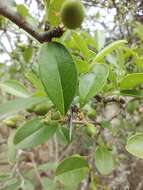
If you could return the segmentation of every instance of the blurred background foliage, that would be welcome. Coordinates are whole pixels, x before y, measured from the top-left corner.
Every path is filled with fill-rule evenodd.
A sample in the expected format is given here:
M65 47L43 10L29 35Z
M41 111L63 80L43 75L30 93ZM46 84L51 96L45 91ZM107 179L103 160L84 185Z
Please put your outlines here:
M105 86L104 93L97 96L82 110L86 117L91 121L96 119L101 125L102 130L98 140L100 144L106 144L112 151L115 158L116 167L114 166L110 153L106 154L108 161L103 160L105 171L98 163L96 176L92 175L92 185L91 189L109 189L117 190L121 189L126 190L143 190L143 177L142 172L143 162L130 155L126 152L125 147L127 137L133 134L137 131L143 131L143 103L141 98L121 98L118 102L111 96L113 91L118 90L117 85L121 77L128 73L141 72L143 71L143 20L143 10L142 1L138 0L124 0L120 1L116 0L83 0L85 7L86 18L82 26L82 30L77 31L78 35L68 30L65 33L60 39L55 39L67 45L76 61L77 69L79 74L87 72L91 58L98 52L107 45L116 40L125 39L128 41L128 45L116 50L108 56L105 61L110 64L110 75L109 84ZM10 79L14 79L22 82L27 87L29 91L34 92L30 82L27 82L28 74L32 72L37 74L37 59L39 44L28 35L4 17L0 16L0 78L1 82ZM68 151L64 152L65 148L69 142L68 133L66 130L61 128L58 134L60 141L58 146L56 137L47 144L28 152L23 152L20 165L19 170L27 169L35 167L35 162L38 166L47 162L58 161L56 160L72 153L80 153L84 155L84 153L90 151L90 148L93 143L91 139L91 131L83 131L78 134L77 138ZM38 0L33 0L15 1L11 0L9 2L13 8L39 31L46 30L44 12L45 6L44 1ZM3 124L1 124L0 131L0 173L5 173L11 171L12 165L8 165L6 153L8 148L5 146L6 140L13 129L7 128L3 128ZM43 184L53 185L51 181L46 181L44 177L52 175L48 172L44 171L49 169L49 165L45 165L42 169L38 169L41 173ZM0 102L4 102L8 99L13 99L13 96L1 91ZM105 176L101 175L113 169L115 167L114 171L109 175ZM26 180L27 189L32 189L32 184ZM23 112L22 122L27 117L32 117ZM110 164L109 169L105 167L110 159ZM87 45L91 51L85 52ZM6 176L1 175L0 180L3 178L7 179ZM16 184L19 182L15 181L8 184ZM79 188L84 189L84 184ZM142 91L142 85L138 88ZM39 190L39 184L36 184L38 190ZM56 148L56 155L53 153ZM29 173L25 175L31 175ZM13 155L14 153L9 154Z

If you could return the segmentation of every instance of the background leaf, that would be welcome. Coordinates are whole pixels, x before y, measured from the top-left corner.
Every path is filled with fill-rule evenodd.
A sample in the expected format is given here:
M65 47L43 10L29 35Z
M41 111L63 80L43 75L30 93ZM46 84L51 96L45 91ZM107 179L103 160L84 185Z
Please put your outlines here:
M81 76L79 82L79 89L80 99L81 105L84 105L86 103L93 97L98 93L101 91L105 84L106 83L109 72L108 66L103 64L97 64L93 66L92 70L88 73L84 75Z
M143 73L132 73L134 74L129 74L127 75L121 80L120 85L120 89L123 90L128 90L134 88L139 85L143 84Z
M8 93L14 95L18 97L28 97L29 95L24 85L20 83L15 80L10 80L6 81L0 84L0 86L2 89L3 90Z
M139 133L139 134L134 135L129 138L127 142L126 149L129 153L139 158L143 159L143 147L142 149L143 145L143 133Z
M96 149L95 158L95 163L97 168L101 174L105 175L109 174L113 171L114 167L114 162L113 157L111 151L110 151L105 147L99 147Z
M22 109L26 109L26 108L31 106L35 104L41 103L42 102L47 101L47 98L45 97L31 97L27 98L21 98L14 100L12 100L2 104L0 104L0 119L2 119L18 112L22 110Z

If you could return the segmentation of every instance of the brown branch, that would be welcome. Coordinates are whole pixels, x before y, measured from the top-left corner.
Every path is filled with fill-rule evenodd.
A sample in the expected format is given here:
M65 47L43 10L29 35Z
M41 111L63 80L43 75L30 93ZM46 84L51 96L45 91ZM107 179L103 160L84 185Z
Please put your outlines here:
M60 37L62 36L64 32L63 27L57 27L51 30L42 32L41 34L41 32L37 32L37 30L23 18L20 15L7 5L2 5L4 4L0 2L0 15L4 16L5 17L14 23L20 28L27 32L28 33L33 37L39 41L41 43L48 42L52 40L52 38L56 37Z

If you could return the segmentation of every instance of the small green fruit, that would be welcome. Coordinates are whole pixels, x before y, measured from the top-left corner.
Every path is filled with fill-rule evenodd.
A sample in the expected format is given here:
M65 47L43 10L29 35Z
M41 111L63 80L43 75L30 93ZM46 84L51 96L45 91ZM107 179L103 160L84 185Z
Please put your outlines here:
M54 120L59 120L60 118L60 114L57 110L57 112L52 112L51 115L51 119Z
M95 125L91 124L87 124L86 128L85 129L86 132L88 136L93 137L96 135L96 129Z
M81 2L79 1L81 0L65 0L65 1L62 6L61 11L61 18L63 23L67 28L71 29L75 29L80 27L84 19L84 8Z
M28 107L26 110L30 113L34 112L35 108L35 105L31 105L33 106Z
M11 117L3 121L3 122L6 126L11 128L15 128L17 124L17 120L16 116L12 117Z
M49 105L45 104L39 104L35 106L34 112L38 115L45 115L49 110Z
M96 117L96 110L92 109L87 112L87 116L91 119L95 119Z

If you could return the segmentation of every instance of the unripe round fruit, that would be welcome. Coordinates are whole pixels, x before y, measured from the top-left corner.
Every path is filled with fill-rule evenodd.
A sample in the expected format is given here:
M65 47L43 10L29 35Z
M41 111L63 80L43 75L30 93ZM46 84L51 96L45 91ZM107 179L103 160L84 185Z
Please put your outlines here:
M45 104L39 104L35 106L34 112L38 115L45 115L49 110L49 105Z
M60 118L60 114L57 110L57 112L52 112L51 115L51 119L54 120L59 120Z
M96 135L96 127L92 124L87 124L86 128L86 132L88 136L93 137Z
M28 107L26 110L30 113L34 112L35 108L35 105L31 105L33 106Z
M81 2L79 1L81 0L65 0L65 1L62 6L61 11L61 18L63 23L67 28L71 29L75 29L80 27L84 19L84 8Z
M16 116L12 116L14 117L11 117L3 121L4 124L8 127L15 128L17 124L17 120Z
M87 112L87 116L91 119L95 119L96 117L96 110L92 109Z

